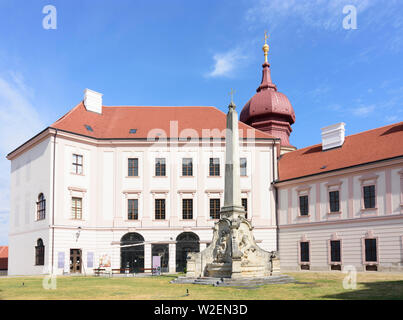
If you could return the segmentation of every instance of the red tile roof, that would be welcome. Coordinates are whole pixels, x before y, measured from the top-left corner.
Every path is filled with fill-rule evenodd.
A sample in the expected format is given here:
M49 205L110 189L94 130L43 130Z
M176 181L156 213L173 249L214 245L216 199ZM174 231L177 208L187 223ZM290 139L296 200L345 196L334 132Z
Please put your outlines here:
M394 124L348 136L347 136L342 147L329 150L323 152L321 144L315 145L288 153L283 155L279 162L279 175L280 181L282 181L323 173L335 170L397 157L403 156L403 122Z
M64 116L50 126L54 128L100 139L116 139L139 138L146 138L151 130L156 129L161 129L165 131L168 138L178 138L177 134L170 135L170 121L178 121L178 133L180 134L183 129L194 129L193 133L178 137L184 138L191 137L202 137L202 129L220 129L220 134L215 134L207 136L216 138L225 137L222 130L226 128L226 114L214 107L158 107L136 106L103 106L102 110L102 114L91 112L86 110L84 105L82 102ZM239 121L239 128L242 132L239 137L247 137L247 129L251 130L256 138L271 139L275 139L274 137L259 130L257 130ZM129 133L130 129L136 129L136 134ZM93 131L88 131L85 125L89 125ZM163 134L160 138L164 138Z

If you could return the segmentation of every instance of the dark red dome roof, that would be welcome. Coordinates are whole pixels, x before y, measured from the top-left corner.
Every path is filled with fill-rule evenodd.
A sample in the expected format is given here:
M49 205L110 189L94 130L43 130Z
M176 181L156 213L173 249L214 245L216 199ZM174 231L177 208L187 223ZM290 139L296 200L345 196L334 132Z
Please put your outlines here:
M271 79L269 63L265 62L263 65L263 72L262 81L256 93L246 104L242 110L240 116L240 120L245 123L250 123L253 117L255 119L269 118L275 120L286 121L292 124L295 122L295 112L288 98L284 94L277 91L276 85L272 83Z

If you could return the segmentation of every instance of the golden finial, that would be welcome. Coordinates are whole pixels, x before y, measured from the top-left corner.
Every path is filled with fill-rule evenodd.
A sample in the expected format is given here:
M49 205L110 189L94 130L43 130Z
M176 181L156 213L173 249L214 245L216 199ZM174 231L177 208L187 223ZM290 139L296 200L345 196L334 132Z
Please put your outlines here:
M265 57L265 63L269 62L268 61L268 59L269 45L267 44L267 40L269 37L267 33L267 31L265 31L265 43L263 47L263 49Z

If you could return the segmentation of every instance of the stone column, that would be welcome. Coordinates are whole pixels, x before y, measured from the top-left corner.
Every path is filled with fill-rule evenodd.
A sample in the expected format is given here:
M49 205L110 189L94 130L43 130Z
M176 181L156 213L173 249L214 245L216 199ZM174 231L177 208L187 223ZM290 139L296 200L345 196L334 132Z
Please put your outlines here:
M226 153L225 172L224 205L221 211L221 216L229 218L232 220L236 220L239 215L244 215L245 212L241 201L240 178L240 164L239 141L238 119L238 115L235 109L235 105L231 102L229 106L229 110L227 115L226 136Z
M145 244L144 247L144 268L148 269L152 268L152 257L151 244ZM148 273L151 273L151 270L147 270L144 272Z
M174 243L170 243L169 246L169 266L168 266L170 274L171 273L175 273L176 271L176 244Z

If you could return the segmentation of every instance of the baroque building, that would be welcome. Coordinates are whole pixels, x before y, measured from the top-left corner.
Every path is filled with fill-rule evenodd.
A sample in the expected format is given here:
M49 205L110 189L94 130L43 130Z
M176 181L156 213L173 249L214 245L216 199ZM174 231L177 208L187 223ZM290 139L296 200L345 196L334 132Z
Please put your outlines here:
M97 268L111 269L115 272L150 272L154 257L161 257L162 272L179 272L185 269L187 252L197 252L206 248L212 240L214 224L218 221L224 195L225 141L226 115L214 107L175 107L103 106L102 94L86 89L83 101L50 126L6 156L11 162L11 202L9 244L9 275L81 273L90 274ZM289 100L272 82L267 57L269 48L266 43L263 48L265 55L262 80L255 95L247 102L240 114L239 130L240 144L240 185L242 201L257 244L266 251L278 251L282 270L341 270L343 266L352 265L358 270L403 270L403 122L345 137L344 123L322 128L322 143L298 150L290 144L291 125L295 122L295 112Z

